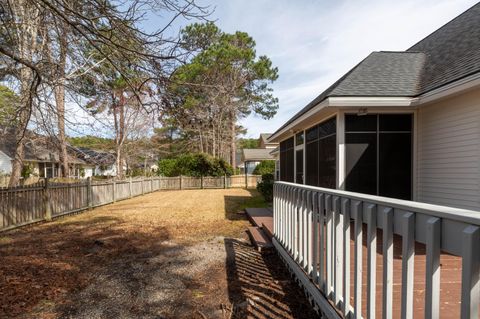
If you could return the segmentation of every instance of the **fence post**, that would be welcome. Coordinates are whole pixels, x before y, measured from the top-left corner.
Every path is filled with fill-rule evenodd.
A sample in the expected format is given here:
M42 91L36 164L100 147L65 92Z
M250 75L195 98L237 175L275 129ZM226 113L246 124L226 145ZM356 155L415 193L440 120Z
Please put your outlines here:
M142 195L144 195L144 180L145 180L143 177L141 181Z
M179 189L180 188L181 191L183 188L183 177L184 176L180 175L180 180L179 181L180 185Z
M228 175L224 174L224 180L223 178L224 182L224 189L228 188L227 187L227 176Z
M92 195L92 181L91 177L88 177L87 180L87 205L89 209L92 208L93 204Z
M45 213L44 217L46 221L50 221L52 217L51 207L50 203L49 188L49 179L47 178L45 178L44 193L44 205Z
M114 179L112 183L113 189L112 193L113 197L113 203L117 202L116 201L116 182Z
M151 175L150 180L151 187L150 192L152 193L154 191L153 188L153 178Z
M204 187L204 179L202 174L201 179L201 189L205 188Z
M132 198L132 177L130 177L129 180L129 198Z
M245 177L245 188L248 189L248 176L246 172Z

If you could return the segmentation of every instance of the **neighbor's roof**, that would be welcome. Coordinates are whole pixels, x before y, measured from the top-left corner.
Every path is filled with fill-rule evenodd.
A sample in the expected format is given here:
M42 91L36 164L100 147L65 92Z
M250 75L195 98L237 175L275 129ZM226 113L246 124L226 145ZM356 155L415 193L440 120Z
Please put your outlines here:
M480 3L478 3L413 46L406 51L394 52L373 52L301 110L277 130L275 134L307 112L328 97L351 97L355 96L370 97L415 97L480 71Z
M88 148L80 147L72 147L72 150L76 153L77 157L83 159L86 163L94 165L110 165L114 164L116 160L116 156L112 153L93 150Z
M243 162L248 161L254 161L271 160L275 158L270 154L271 150L272 149L243 149L242 160Z
M24 161L31 162L52 162L56 163L60 162L60 157L57 149L58 145L52 137L37 134L27 129L25 132ZM13 128L3 128L0 133L0 150L12 159L15 157L15 140ZM69 154L68 155L68 159L69 163L78 164L85 164L83 160Z
M266 143L270 143L268 141L268 138L273 134L269 133L261 133L260 136L261 141L266 144Z

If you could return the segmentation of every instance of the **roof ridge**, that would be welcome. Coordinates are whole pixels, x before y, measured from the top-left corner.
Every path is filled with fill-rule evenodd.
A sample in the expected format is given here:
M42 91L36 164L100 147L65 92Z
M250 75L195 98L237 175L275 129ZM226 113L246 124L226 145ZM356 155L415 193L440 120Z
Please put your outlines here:
M424 52L420 51L395 51L385 50L382 50L378 51L374 51L371 53L394 53L411 54L425 54Z

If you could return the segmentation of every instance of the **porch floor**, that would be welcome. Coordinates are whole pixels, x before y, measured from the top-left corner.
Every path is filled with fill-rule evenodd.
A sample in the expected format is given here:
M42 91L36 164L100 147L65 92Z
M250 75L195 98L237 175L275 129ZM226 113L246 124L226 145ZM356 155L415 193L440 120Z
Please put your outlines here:
M441 267L440 300L440 316L443 318L460 318L461 288L461 258L443 252L440 259ZM420 318L424 316L425 292L425 280L426 256L425 245L416 242L415 248L414 279L414 317ZM394 239L393 284L393 318L400 318L401 312L401 290L402 286L401 282L402 270L402 237L395 234ZM382 318L382 289L383 273L382 250L382 230L377 230L377 254L376 285L376 317ZM247 215L249 219L254 225L264 228L273 234L273 212L269 209L257 209L247 209ZM366 317L367 307L367 302L366 298L367 292L367 240L366 236L367 232L366 225L364 225L363 235L362 266L363 270L362 277L362 317ZM353 308L354 300L354 240L350 241L350 276L351 280L350 287L350 303ZM351 238L354 238L352 222L351 228Z

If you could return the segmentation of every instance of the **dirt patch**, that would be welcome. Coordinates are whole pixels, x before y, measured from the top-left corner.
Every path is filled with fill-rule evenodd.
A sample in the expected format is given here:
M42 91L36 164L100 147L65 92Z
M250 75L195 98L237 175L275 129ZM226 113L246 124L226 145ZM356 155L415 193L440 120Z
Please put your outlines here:
M303 295L295 285L287 284L288 278L276 256L265 257L256 252L246 241L245 230L248 223L244 215L236 213L240 208L259 201L258 193L241 189L158 192L98 208L94 210L55 221L2 234L0 241L0 318L249 318L300 318L305 306Z

